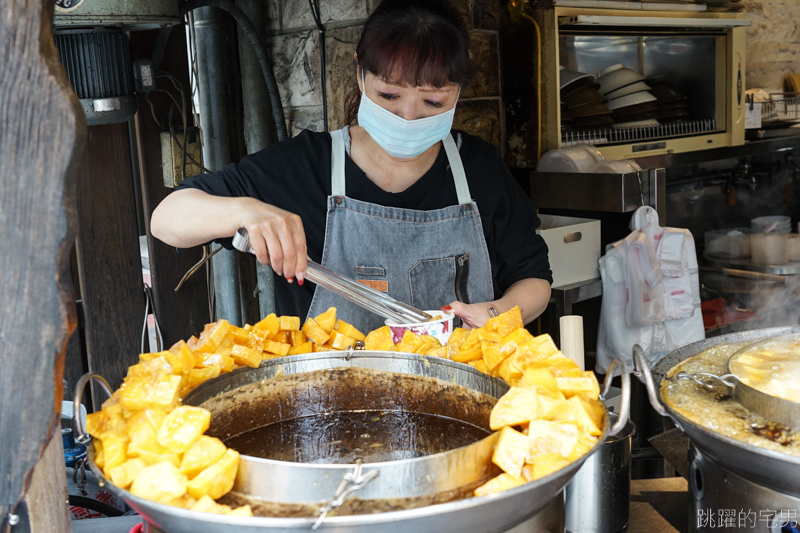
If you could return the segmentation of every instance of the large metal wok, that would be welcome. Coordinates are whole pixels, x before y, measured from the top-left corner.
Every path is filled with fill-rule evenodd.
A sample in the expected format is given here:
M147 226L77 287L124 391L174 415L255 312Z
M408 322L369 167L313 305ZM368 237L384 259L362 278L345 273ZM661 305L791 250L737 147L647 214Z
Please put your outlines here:
M777 336L800 333L800 326L773 328L740 332L712 338L690 344L669 354L650 370L639 346L634 347L635 373L646 383L649 399L654 409L663 416L671 418L703 454L715 462L746 479L768 488L800 498L800 457L785 454L756 446L719 434L688 419L664 402L661 392L661 382L672 368L685 360L720 344L752 343Z
M405 510L326 518L318 529L339 532L413 532L420 531L488 533L506 531L536 514L555 498L588 457L601 446L611 431L606 415L602 435L598 443L583 457L551 475L505 492ZM363 351L354 353L314 354L287 357L266 362L259 369L241 369L208 382L196 390L187 402L206 399L270 377L322 369L367 368L433 377L474 389L478 389L498 397L506 391L506 384L482 374L470 366L439 358L400 353ZM149 523L168 533L220 533L250 531L277 533L313 528L315 518L239 517L198 513L141 499L105 480L111 490L117 493ZM297 498L310 499L303 492L314 492L318 486L323 494L332 494L331 488L339 482L348 465L315 465L330 469L332 479L325 485L324 476L298 473L298 468L277 475L278 470L288 465L265 465L265 461L242 457L236 489L272 490L267 485L272 484ZM432 464L449 472L480 461L490 469L493 435L484 440L457 450L404 461L364 464L362 470L383 469L375 481L383 478L401 487L420 482L420 477ZM90 446L90 465L98 476L105 479L94 463L94 453ZM369 497L369 485L365 485L364 493L355 493L359 497Z

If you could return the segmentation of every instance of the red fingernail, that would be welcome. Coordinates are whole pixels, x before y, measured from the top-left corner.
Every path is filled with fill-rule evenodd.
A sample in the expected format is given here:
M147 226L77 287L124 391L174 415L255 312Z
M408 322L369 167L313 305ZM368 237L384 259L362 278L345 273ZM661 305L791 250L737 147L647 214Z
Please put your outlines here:
M441 307L441 310L448 312L452 310L452 307L448 305Z
M293 277L289 277L291 278L287 278L287 280L289 283L293 283L294 279Z
M298 283L301 287L303 285L304 281L304 275L302 272L297 275Z

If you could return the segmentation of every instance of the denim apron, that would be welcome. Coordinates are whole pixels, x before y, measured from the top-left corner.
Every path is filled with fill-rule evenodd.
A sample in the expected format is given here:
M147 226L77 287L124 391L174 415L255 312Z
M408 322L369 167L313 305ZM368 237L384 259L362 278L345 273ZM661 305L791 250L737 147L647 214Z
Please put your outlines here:
M427 211L389 207L345 197L345 138L342 130L332 131L332 192L328 199L326 229L322 259L322 265L422 310L436 310L456 300L466 303L486 302L494 299L490 260L477 205L471 198L462 162L452 135L448 135L443 144L453 174L459 205ZM365 333L382 326L385 319L327 290L317 287L307 316L313 317L332 307L337 307L337 316Z

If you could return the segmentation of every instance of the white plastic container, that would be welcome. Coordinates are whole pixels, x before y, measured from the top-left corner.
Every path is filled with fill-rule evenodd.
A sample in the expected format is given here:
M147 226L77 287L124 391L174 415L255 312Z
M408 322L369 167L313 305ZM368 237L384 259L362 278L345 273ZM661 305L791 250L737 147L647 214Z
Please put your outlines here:
M747 257L751 256L750 235L756 232L750 228L731 228L733 229L713 230L705 233L705 243L704 254L712 256L717 256L735 258Z
M540 215L541 225L537 231L544 239L548 247L548 253L550 266L553 276L553 287L555 288L600 277L599 268L599 259L601 255L601 244L600 233L601 225L599 220L571 217L547 215Z
M429 309L426 313L434 317L439 317L435 320L419 323L398 324L388 319L384 322L389 327L392 332L393 342L396 344L400 342L407 329L419 335L430 335L436 337L440 344L446 345L453 330L453 322L455 315L452 313L446 313L440 310L433 311Z
M753 264L762 266L767 265L784 265L788 263L787 242L787 235L783 233L759 233L751 236L750 244L751 248L751 259Z

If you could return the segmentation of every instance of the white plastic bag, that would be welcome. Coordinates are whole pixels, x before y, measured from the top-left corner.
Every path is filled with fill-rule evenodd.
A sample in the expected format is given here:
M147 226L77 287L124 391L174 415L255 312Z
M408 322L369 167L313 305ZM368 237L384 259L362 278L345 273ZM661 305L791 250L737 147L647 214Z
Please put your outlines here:
M685 345L705 338L700 304L698 271L694 241L690 232L684 229L658 227L658 216L652 208L642 207L634 215L631 226L633 231L628 237L608 247L606 254L600 260L600 270L603 286L603 297L599 328L596 371L604 374L614 359L619 359L633 369L632 348L636 343L641 346L650 365L654 364L669 352ZM654 255L657 266L652 264Z

